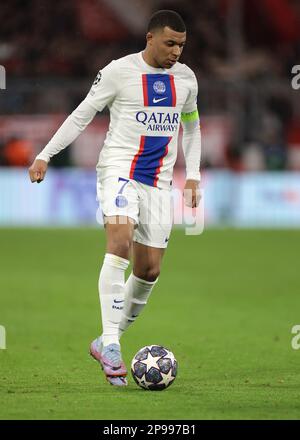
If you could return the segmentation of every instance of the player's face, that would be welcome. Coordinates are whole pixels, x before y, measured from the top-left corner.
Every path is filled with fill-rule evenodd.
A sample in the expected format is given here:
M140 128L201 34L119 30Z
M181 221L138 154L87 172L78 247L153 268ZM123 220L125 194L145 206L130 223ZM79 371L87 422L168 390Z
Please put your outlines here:
M157 65L157 67L161 67L167 69L171 68L179 59L186 41L186 32L177 32L168 27L163 27L165 28L147 34L147 41L150 46L153 59Z

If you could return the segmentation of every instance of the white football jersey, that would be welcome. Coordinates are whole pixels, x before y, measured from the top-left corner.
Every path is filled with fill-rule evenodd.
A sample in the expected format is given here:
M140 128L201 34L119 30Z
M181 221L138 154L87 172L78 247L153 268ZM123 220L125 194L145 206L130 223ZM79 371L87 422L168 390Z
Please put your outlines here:
M104 145L100 154L97 169L101 179L112 176L118 176L135 180L151 186L168 189L171 187L173 170L177 155L177 143L180 123L181 113L191 113L197 110L197 96L198 90L197 81L193 71L184 64L177 62L171 69L156 68L152 67L145 62L140 52L113 61L99 72L85 100L97 111L102 111L106 104L110 111L110 123Z

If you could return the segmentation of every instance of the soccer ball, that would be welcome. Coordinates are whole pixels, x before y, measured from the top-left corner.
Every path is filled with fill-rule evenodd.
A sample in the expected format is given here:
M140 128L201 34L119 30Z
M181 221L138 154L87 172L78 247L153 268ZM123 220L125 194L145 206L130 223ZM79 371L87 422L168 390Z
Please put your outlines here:
M165 347L158 345L150 345L142 348L138 351L132 360L131 367L131 372L134 380L139 386L147 390L162 390L170 386L176 378L178 365L173 353Z

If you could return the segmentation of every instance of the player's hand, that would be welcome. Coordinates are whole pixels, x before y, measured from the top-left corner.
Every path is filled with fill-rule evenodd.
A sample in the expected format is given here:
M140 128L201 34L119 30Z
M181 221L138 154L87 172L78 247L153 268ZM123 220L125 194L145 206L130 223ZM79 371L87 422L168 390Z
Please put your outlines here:
M198 207L201 197L199 186L199 182L195 180L187 180L184 189L184 197L186 206L193 208Z
M39 183L43 180L47 171L47 169L48 165L46 161L38 159L36 159L30 167L28 171L29 171L29 175L32 183L36 182Z

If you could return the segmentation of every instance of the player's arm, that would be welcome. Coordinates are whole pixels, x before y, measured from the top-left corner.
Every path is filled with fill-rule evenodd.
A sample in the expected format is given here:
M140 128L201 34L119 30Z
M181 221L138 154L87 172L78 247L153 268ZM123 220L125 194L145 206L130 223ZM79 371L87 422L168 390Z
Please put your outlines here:
M72 143L92 120L96 114L96 110L88 103L84 100L67 118L49 142L41 152L35 159L29 170L29 175L32 182L40 183L44 178L47 171L48 164L51 158Z
M118 86L116 78L116 69L115 62L112 62L102 70L97 76L86 98L81 103L68 117L42 151L37 156L29 169L29 174L31 181L39 183L44 179L50 159L61 151L73 142L87 126L91 122L98 111L102 111L104 107L112 101L116 95Z
M181 116L181 123L183 130L182 146L186 165L186 181L184 190L184 194L186 205L192 207L197 207L200 200L200 192L199 188L200 176L201 141L200 121L196 103L198 90L196 79L194 79L193 86L191 90L190 95L183 109Z

